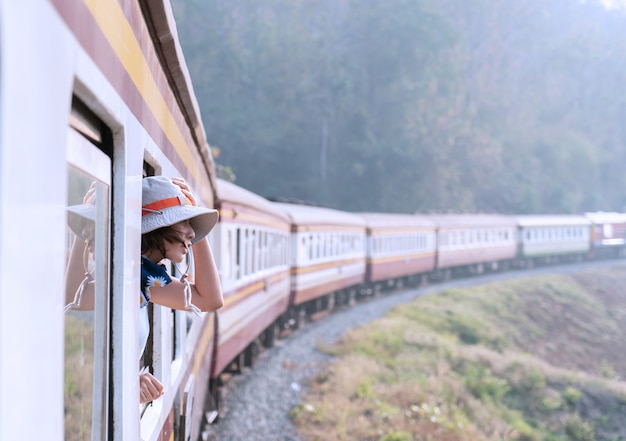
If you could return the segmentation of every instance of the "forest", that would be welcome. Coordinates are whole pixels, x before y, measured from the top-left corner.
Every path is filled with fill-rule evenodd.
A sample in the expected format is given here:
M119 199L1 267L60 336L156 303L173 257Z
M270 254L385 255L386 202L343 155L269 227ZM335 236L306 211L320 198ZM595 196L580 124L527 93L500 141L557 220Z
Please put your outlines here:
M589 211L626 211L626 11L623 5L586 0L171 0L178 32L220 176L265 197L311 203L349 211L420 212L480 212L525 214L578 213Z

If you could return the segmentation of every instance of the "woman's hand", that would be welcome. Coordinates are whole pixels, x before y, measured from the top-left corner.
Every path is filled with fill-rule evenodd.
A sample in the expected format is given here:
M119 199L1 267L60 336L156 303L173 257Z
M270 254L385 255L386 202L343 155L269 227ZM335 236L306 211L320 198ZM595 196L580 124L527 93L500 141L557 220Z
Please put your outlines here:
M197 202L195 198L191 192L189 187L183 178L177 177L173 177L175 178L171 178L172 182L176 185L180 187L182 191L186 198L188 198L192 206L197 206Z
M93 203L92 202L92 200L96 192L96 182L94 179L91 184L83 199L83 204Z
M164 388L162 384L150 373L146 372L147 373L140 374L140 403L142 404L150 402L155 400L164 394Z

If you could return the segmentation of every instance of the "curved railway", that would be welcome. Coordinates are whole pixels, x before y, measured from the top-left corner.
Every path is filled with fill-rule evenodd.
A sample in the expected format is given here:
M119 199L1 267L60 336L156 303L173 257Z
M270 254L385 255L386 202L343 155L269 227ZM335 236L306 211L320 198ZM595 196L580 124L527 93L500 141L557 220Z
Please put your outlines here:
M326 311L349 308L385 290L539 265L623 257L626 252L626 215L621 213L590 213L556 216L444 215L349 213L335 209L273 202L217 177L168 0L0 0L0 341L0 439L48 440L199 440L207 424L218 420L223 379L251 367L260 347L273 347L282 331L299 329L308 319ZM143 354L138 349L140 270L141 179L151 175L180 176L187 181L202 206L218 208L221 219L209 236L219 269L225 306L216 312L196 314L154 305L150 308L151 334ZM94 278L95 304L91 312L66 311L65 272L70 249L76 238L67 224L67 206L80 204L92 182L96 187L94 253L84 256L85 273ZM138 372L148 370L165 385L165 395L148 405L139 405ZM190 268L190 277L203 268ZM165 262L173 274L179 269Z
M243 374L232 378L227 384L224 399L224 411L219 423L205 428L204 439L212 441L226 439L233 441L266 441L268 434L281 434L269 438L284 441L300 441L296 429L291 422L288 412L302 402L300 393L306 389L308 381L321 371L327 363L332 362L332 357L317 348L331 346L347 332L356 327L364 325L383 316L394 307L411 301L420 296L434 294L447 289L473 286L547 274L561 274L626 265L625 261L600 261L529 269L464 278L414 289L403 290L386 295L374 297L351 308L344 308L331 315L313 321L304 328L295 332L277 346L262 353L253 369L246 369Z

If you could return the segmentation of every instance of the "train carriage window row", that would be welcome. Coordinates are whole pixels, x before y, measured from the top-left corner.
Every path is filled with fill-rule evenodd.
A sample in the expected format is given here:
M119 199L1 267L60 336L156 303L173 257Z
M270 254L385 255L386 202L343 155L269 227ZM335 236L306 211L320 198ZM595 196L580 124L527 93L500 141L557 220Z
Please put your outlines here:
M339 257L348 257L352 255L362 253L364 248L364 238L362 233L350 232L341 233L335 232L324 232L326 233L306 234L302 235L298 243L300 244L297 253L298 259L303 262L313 262L326 260Z
M287 266L289 261L288 246L288 234L261 229L245 228L237 228L234 234L236 240L232 240L233 231L229 231L227 241L230 247L234 246L235 250L233 254L235 257L234 267L236 280L249 278L279 266ZM225 266L224 276L229 278L231 275L229 266Z
M435 251L435 237L434 232L423 232L419 233L411 232L413 233L396 234L392 234L373 238L372 247L372 255L391 255L407 253L421 253Z
M440 233L440 249L477 248L489 246L496 246L507 245L515 242L515 233L514 229L508 228L497 228L493 229L481 229L459 230L453 230Z
M536 242L548 242L558 240L589 240L589 226L568 226L566 227L534 228L524 228L523 239L526 243Z

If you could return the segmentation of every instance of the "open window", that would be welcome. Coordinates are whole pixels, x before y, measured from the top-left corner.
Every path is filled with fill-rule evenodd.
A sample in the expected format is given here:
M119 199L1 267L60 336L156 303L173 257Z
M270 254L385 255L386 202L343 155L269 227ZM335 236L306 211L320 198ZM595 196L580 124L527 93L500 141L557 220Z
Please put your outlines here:
M110 250L111 212L111 160L112 140L110 132L81 102L74 99L67 134L67 161L68 165L67 184L68 218L66 271L64 421L66 440L97 440L106 439L108 421L110 316L110 270L111 254Z

